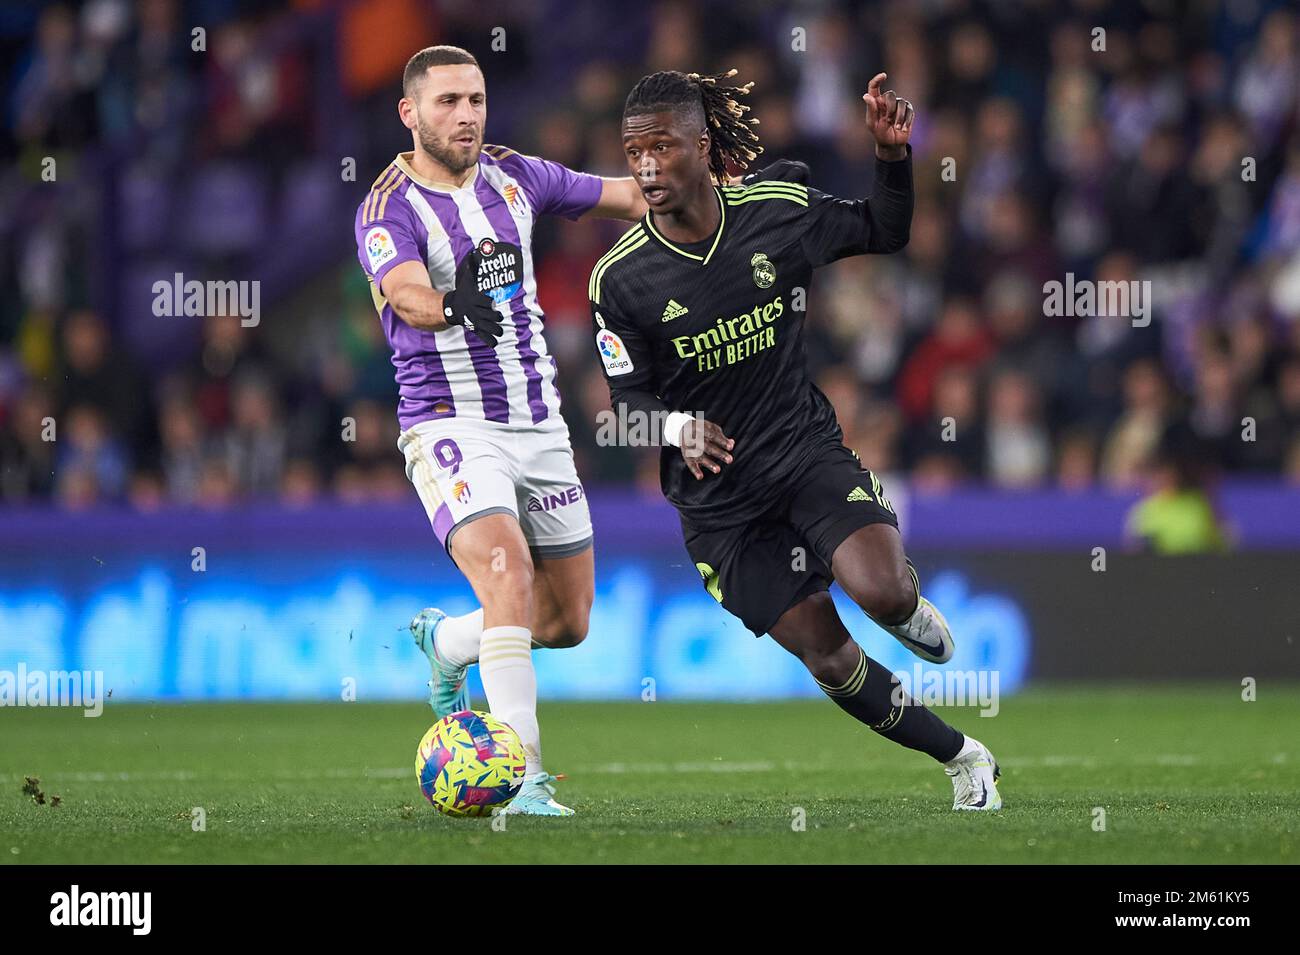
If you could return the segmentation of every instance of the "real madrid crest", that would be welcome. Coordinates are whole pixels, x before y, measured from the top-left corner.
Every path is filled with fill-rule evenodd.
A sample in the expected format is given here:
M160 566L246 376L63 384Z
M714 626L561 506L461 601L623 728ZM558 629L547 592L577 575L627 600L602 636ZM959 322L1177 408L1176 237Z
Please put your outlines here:
M775 267L764 253L756 252L751 258L751 265L753 269L753 279L756 285L763 290L769 288L776 282L776 272Z

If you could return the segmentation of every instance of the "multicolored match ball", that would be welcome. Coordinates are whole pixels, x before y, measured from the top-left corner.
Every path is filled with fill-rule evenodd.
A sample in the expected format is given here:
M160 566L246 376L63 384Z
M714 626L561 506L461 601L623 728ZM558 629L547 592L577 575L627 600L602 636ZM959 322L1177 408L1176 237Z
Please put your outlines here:
M449 816L483 816L506 806L519 791L525 776L525 756L521 739L512 728L489 714L466 710L449 715L432 726L420 741L415 767L422 793L435 809Z

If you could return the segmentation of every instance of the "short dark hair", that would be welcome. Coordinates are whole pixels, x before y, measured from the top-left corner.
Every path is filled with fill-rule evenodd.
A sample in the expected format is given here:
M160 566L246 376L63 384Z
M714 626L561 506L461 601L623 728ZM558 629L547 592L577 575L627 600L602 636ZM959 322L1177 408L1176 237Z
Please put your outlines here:
M734 69L722 74L705 75L675 71L663 71L645 76L634 87L625 101L624 117L659 112L671 112L685 120L697 122L709 132L711 140L709 159L710 170L721 181L727 180L729 163L743 170L763 150L754 127L759 122L755 119L745 120L742 115L750 109L738 100L751 90L752 82L741 86L724 86L719 82L737 75Z
M420 50L409 59L403 74L403 95L410 97L417 86L423 80L428 69L436 66L466 64L481 69L475 57L468 51L452 45L435 45Z

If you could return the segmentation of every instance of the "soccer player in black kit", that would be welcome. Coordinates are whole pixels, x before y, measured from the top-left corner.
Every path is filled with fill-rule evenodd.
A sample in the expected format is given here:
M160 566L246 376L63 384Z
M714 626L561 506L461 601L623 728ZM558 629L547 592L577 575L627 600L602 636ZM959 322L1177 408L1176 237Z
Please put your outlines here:
M954 810L1000 809L997 763L985 745L949 726L902 690L895 675L866 655L841 623L827 588L834 579L866 614L924 660L945 662L954 648L943 616L919 593L919 579L903 551L896 518L879 480L844 446L833 408L808 375L802 339L803 302L815 268L850 255L896 252L907 243L913 202L909 139L915 110L874 76L863 99L876 154L875 185L870 199L840 200L793 181L724 185L762 150L738 99L750 89L723 85L735 73L707 77L670 71L645 76L628 95L621 128L625 154L650 210L595 266L589 284L597 347L616 411L663 422L661 481L666 498L679 510L685 543L709 593L759 637L765 633L803 662L822 690L844 710L882 736L941 761L954 784Z

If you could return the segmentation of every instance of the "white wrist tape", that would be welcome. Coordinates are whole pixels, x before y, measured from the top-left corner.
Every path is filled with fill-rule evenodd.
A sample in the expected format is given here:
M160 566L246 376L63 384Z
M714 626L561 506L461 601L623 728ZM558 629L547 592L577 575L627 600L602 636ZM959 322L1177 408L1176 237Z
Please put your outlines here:
M684 427L688 422L695 421L693 416L683 412L670 412L663 426L663 438L666 443L675 447L681 447L681 434Z

